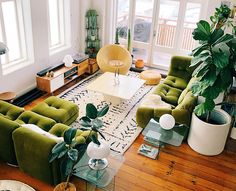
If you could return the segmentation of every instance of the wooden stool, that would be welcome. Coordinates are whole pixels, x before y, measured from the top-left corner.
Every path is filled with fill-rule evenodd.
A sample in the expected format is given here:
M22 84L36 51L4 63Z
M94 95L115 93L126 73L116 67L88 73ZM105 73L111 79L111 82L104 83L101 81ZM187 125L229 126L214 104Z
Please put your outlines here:
M155 70L147 70L145 71L144 71L140 73L140 77L141 79L146 80L145 84L150 85L154 85L159 84L160 80L161 80L161 76L159 72Z
M15 99L16 95L16 93L12 92L2 92L4 93L0 93L0 100L7 101L7 102L11 102Z

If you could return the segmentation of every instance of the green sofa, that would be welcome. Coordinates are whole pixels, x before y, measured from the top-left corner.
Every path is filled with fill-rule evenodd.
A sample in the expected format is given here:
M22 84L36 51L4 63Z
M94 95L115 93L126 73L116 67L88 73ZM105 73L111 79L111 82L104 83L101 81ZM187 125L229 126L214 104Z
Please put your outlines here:
M63 123L70 124L78 117L78 112L79 110L77 105L71 102L52 96L35 106L41 113L41 114L31 111L24 111L24 109L3 101L0 101L0 158L7 162L15 165L19 165L19 168L30 175L51 184L55 184L61 181L58 162L51 164L48 163L48 156L51 151L51 148L57 143L49 138L32 131L33 130L21 126L25 124L32 124L37 126L41 129L52 134L54 134L59 137L63 135L64 131L70 127L60 123L56 120L63 116ZM88 136L87 132L78 131L76 140L81 144L85 139L84 137ZM46 108L40 110L40 105L51 105ZM47 111L50 110L51 114ZM45 166L41 165L45 164Z
M177 123L184 124L189 126L191 121L191 114L197 102L197 98L192 95L191 88L192 83L196 80L192 76L193 68L189 68L191 61L191 57L173 56L171 62L167 77L165 79L161 84L157 85L151 93L160 96L162 101L172 106L167 108L163 107L157 108L159 107L148 107L140 105L136 113L136 120L138 125L143 128L147 125L151 118L159 119L162 115L167 113L173 115Z
M55 185L62 181L63 179L60 172L60 161L56 160L52 163L49 163L49 155L52 149L57 142L57 141L44 135L35 132L28 128L20 127L13 132L13 136L14 146L16 151L16 155L19 167L22 171L32 176L45 182L50 184ZM48 132L58 137L62 137L65 131L70 127L61 123L57 123ZM86 138L89 134L89 131L85 131L77 130L76 138L77 144L85 143ZM89 140L91 139L86 139Z

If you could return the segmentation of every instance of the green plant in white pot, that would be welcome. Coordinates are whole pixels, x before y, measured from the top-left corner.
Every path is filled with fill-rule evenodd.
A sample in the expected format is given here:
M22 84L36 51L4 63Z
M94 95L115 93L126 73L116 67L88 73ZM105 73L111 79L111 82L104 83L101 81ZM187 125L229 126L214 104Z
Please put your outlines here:
M90 142L87 148L87 153L90 158L88 164L92 169L97 170L101 170L107 167L108 163L106 157L108 157L110 153L110 148L108 144L104 141L100 141L98 140L94 137L92 142ZM86 115L81 118L80 120L80 124L86 129L88 128L96 132L105 140L105 136L101 133L99 129L103 127L103 122L100 118L104 116L108 111L109 109L108 105L107 105L101 109L96 108L93 104L87 104L86 109Z
M78 128L70 128L64 132L63 141L56 144L53 148L49 156L49 163L53 162L55 159L59 159L60 163L60 167L62 176L66 179L66 182L63 182L57 185L54 190L57 191L75 191L75 186L69 182L70 178L77 170L76 165L82 157L86 151L89 145L93 142L93 144L100 145L100 143L97 138L97 133L101 135L105 139L103 135L99 130L103 125L103 121L98 118L105 116L104 115L109 111L109 107L110 106L106 105L99 110L92 104L88 103L86 106L86 116L80 118L80 125L82 126L79 130L89 130L85 139L83 138L81 139L76 137L77 132ZM108 149L109 151L109 146Z
M192 119L191 127L188 139L188 142L191 147L198 152L205 155L217 155L223 151L230 125L230 116L222 110L216 110L214 100L218 97L220 93L228 91L233 82L233 77L235 76L236 48L236 41L235 34L228 34L223 30L224 24L226 24L231 10L226 6L222 6L217 9L215 16L210 18L215 21L211 25L206 21L202 20L197 23L197 27L193 33L193 38L198 41L200 45L192 51L193 58L191 63L191 67L196 67L192 75L198 79L192 86L192 91L195 96L201 96L205 99L203 102L196 106Z

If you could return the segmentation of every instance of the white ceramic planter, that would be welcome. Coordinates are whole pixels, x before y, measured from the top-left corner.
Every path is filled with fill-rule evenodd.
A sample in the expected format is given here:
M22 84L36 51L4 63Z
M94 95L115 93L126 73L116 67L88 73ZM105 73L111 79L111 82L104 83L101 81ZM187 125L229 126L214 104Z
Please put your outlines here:
M236 127L233 127L231 131L230 138L231 136L231 138L236 140Z
M191 148L197 152L204 155L208 155L211 156L220 154L223 151L226 141L230 126L231 119L230 115L221 109L216 109L212 111L211 118L217 122L221 124L222 125L218 125L207 123L199 119L193 112L192 117L191 126L188 138L188 143Z

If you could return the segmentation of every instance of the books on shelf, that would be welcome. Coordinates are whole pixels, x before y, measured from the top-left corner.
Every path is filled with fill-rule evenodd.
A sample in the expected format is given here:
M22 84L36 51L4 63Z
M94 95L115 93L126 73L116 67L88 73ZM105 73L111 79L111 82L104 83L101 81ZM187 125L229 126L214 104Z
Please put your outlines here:
M154 159L156 159L159 153L159 149L151 146L150 145L142 144L139 149L138 152L140 154L148 157Z

